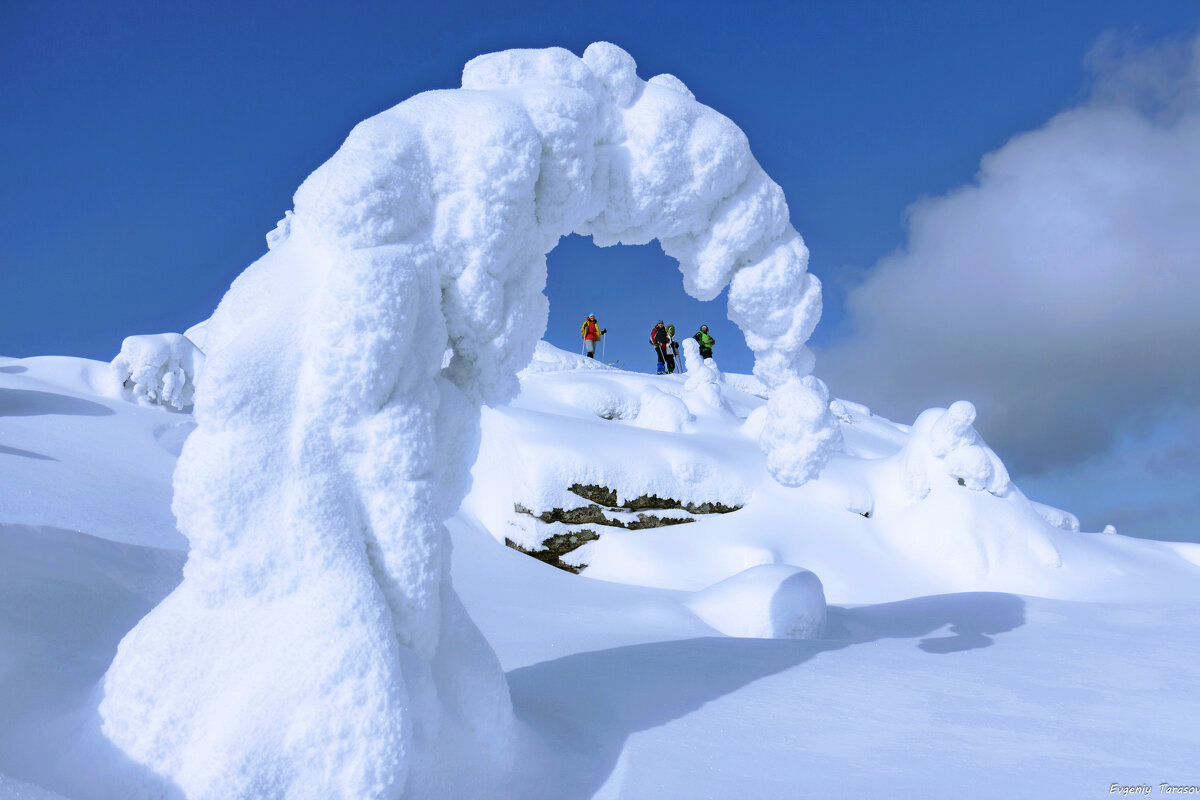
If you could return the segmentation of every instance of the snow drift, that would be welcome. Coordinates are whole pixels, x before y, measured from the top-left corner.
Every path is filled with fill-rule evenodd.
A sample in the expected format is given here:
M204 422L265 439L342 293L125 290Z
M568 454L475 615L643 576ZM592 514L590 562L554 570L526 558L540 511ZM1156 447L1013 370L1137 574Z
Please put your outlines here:
M598 245L658 241L679 263L688 293L711 300L729 285L729 311L756 356L755 374L769 389L786 391L786 409L768 415L762 430L776 476L796 484L813 475L837 435L821 386L806 379L814 361L805 344L820 314L820 283L806 272L807 250L790 224L782 192L757 165L738 126L703 105L672 75L639 80L631 56L611 44L597 43L580 58L562 49L502 52L473 59L464 69L462 89L423 93L358 125L337 153L299 186L294 208L268 238L271 250L237 279L203 330L204 372L195 393L196 429L185 445L176 471L173 509L191 548L182 584L123 640L104 683L103 730L127 755L193 797L483 797L513 758L514 724L504 675L449 584L449 542L443 525L467 492L478 446L480 405L506 403L546 324L545 255L568 232L590 234ZM679 406L652 396L643 402L657 426L675 427L688 421ZM797 429L804 438L780 446Z

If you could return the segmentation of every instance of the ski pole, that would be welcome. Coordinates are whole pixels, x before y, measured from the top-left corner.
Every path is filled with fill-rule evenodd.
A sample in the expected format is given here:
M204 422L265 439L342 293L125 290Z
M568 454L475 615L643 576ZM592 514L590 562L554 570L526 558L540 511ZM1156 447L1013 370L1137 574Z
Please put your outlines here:
M602 349L602 362L606 357L606 335L602 333L601 335Z

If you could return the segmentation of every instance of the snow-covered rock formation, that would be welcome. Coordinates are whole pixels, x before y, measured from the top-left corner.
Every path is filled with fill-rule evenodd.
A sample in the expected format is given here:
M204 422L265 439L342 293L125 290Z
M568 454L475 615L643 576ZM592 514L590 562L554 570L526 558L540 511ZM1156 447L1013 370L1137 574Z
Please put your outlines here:
M196 428L177 465L173 510L192 547L182 584L125 638L106 677L101 713L106 734L123 752L193 797L481 797L512 761L513 723L504 675L450 586L445 521L459 506L478 447L480 405L507 402L546 325L545 255L568 232L590 234L598 245L658 241L679 262L689 294L711 300L729 285L729 311L756 356L755 375L771 390L785 392L786 407L767 416L763 431L777 476L794 483L811 477L837 433L805 344L820 314L820 284L806 272L807 250L790 224L782 192L754 161L743 133L669 75L641 81L627 52L599 42L580 58L562 49L502 52L473 59L464 69L462 89L423 93L358 125L338 152L300 185L291 211L269 238L271 250L237 279L204 329L205 371L195 396ZM660 427L685 424L682 406L653 398L643 401ZM799 429L805 436L783 448L777 443Z

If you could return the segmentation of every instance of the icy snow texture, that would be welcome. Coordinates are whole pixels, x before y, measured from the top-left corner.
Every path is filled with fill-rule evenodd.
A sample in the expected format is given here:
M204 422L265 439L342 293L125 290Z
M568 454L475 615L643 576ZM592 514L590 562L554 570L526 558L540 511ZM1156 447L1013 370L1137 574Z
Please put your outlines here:
M811 639L821 636L826 622L827 608L823 587L818 577L810 571L784 564L769 564L752 567L696 593L685 604L710 626L727 635L746 638L778 638Z
M204 362L204 355L196 345L184 335L173 333L152 335L135 335L124 339L120 352L110 364L120 384L124 398L146 405L163 405L180 411L191 410L196 381Z
M639 80L632 57L612 44L596 43L580 59L564 49L509 51L474 58L463 70L463 89L422 93L356 126L338 152L298 187L294 209L267 238L271 250L237 279L204 329L207 369L196 398L197 429L187 441L176 472L174 510L192 549L182 585L125 638L105 682L104 732L127 753L196 797L479 797L511 759L512 720L504 675L450 588L444 520L459 507L478 446L480 405L506 403L546 324L545 255L568 232L591 234L598 245L659 241L680 264L687 292L711 300L730 282L729 309L756 355L756 376L797 404L826 404L806 376L813 363L805 342L820 314L820 284L806 273L807 251L790 224L782 192L753 160L744 134L731 121L697 102L678 79ZM813 474L832 438L818 431L823 417L777 413L771 468L791 482ZM654 424L673 428L683 413L668 401L652 400Z

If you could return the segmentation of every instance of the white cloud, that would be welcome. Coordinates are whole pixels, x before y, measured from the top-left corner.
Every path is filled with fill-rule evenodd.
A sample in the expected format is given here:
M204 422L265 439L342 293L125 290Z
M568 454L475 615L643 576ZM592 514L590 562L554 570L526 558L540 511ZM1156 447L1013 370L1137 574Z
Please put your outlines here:
M1200 38L1142 48L1112 35L1101 40L1087 58L1096 75L1088 103L1059 114L1040 129L1017 136L983 159L975 182L940 197L918 201L910 210L908 246L881 260L847 296L847 338L821 352L817 370L837 395L867 402L888 416L909 421L923 408L969 398L979 407L978 428L1019 472L1073 463L1108 450L1120 431L1144 429L1171 406L1200 407Z

